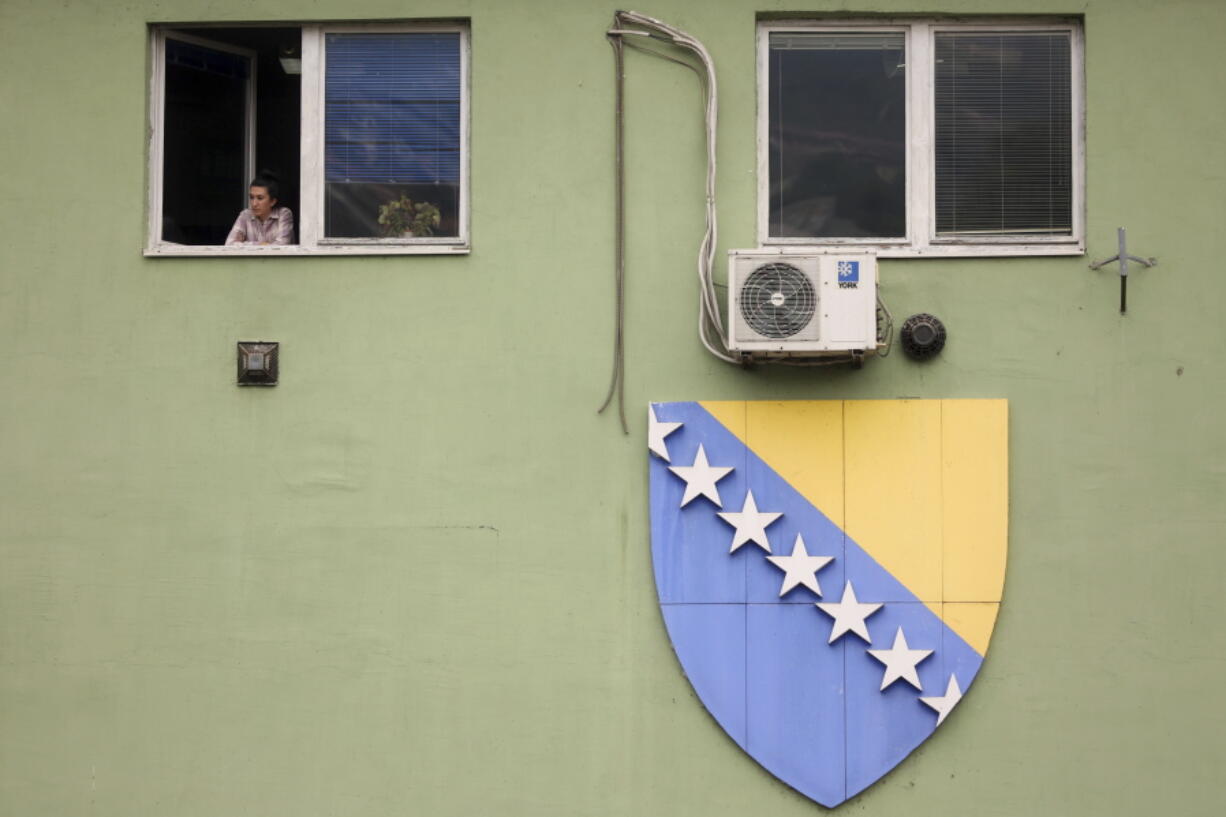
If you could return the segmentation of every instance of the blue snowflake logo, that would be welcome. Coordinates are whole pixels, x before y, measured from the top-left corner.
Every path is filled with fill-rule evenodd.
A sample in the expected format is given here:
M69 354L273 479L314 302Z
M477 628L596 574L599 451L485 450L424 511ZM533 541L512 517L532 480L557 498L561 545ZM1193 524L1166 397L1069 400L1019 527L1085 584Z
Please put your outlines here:
M859 261L839 261L837 265L838 280L841 282L858 282L859 278Z

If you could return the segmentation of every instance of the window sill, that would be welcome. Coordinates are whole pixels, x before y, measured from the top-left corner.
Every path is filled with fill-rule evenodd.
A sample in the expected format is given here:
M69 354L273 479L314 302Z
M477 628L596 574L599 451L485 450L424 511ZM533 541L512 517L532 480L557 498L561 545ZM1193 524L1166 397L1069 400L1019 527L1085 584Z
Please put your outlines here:
M1082 256L1086 253L1084 243L1079 241L1059 243L1007 244L980 243L974 244L946 243L935 243L920 247L894 243L871 244L851 242L808 242L801 240L768 241L759 250L764 253L817 252L828 254L841 252L863 252L872 253L882 258L937 258L1055 256Z
M417 255L468 255L471 248L466 244L368 244L329 244L312 247L300 245L240 247L161 244L145 248L142 254L146 257L287 257L342 256Z

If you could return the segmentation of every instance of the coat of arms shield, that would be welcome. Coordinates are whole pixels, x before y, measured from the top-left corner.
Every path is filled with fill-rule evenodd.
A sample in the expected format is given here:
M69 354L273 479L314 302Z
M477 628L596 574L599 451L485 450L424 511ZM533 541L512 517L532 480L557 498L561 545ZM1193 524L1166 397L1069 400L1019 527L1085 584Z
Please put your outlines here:
M1002 597L1007 538L1007 403L1002 400L865 400L802 402L685 402L652 404L649 409L651 540L654 571L663 617L678 658L698 697L731 739L772 774L826 807L834 807L873 784L936 731L970 687L984 660Z

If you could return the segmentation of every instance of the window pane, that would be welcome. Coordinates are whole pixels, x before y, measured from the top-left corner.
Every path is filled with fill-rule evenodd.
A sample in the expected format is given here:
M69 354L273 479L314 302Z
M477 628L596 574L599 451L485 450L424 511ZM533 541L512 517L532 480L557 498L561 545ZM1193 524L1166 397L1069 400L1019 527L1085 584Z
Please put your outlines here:
M851 33L778 32L770 34L769 75L769 173L770 197L769 232L772 237L889 238L905 236L905 77L904 36L901 32Z
M222 245L238 212L246 206L247 102L250 62L248 57L167 37L165 44L165 104L163 126L163 204L160 240L187 245Z
M331 34L326 37L325 148L325 236L330 237L392 237L457 236L459 232L460 133L460 35L455 32L376 34Z
M1069 235L1072 231L1072 144L1070 39L1067 32L1005 33L938 33L935 38L935 128L936 230L938 234L1038 234Z

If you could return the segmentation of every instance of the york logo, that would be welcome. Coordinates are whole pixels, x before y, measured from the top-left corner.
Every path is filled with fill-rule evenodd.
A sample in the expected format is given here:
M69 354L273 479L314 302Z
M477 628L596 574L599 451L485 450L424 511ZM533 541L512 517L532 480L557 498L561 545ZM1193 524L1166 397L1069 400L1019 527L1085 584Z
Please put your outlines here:
M853 283L859 281L859 261L838 261L837 268L838 279L840 283Z
M1007 404L1000 400L660 403L649 409L651 541L653 566L664 623L689 683L720 726L745 751L773 775L825 806L834 807L873 784L934 733L969 690L984 660L1002 595L1007 531Z

